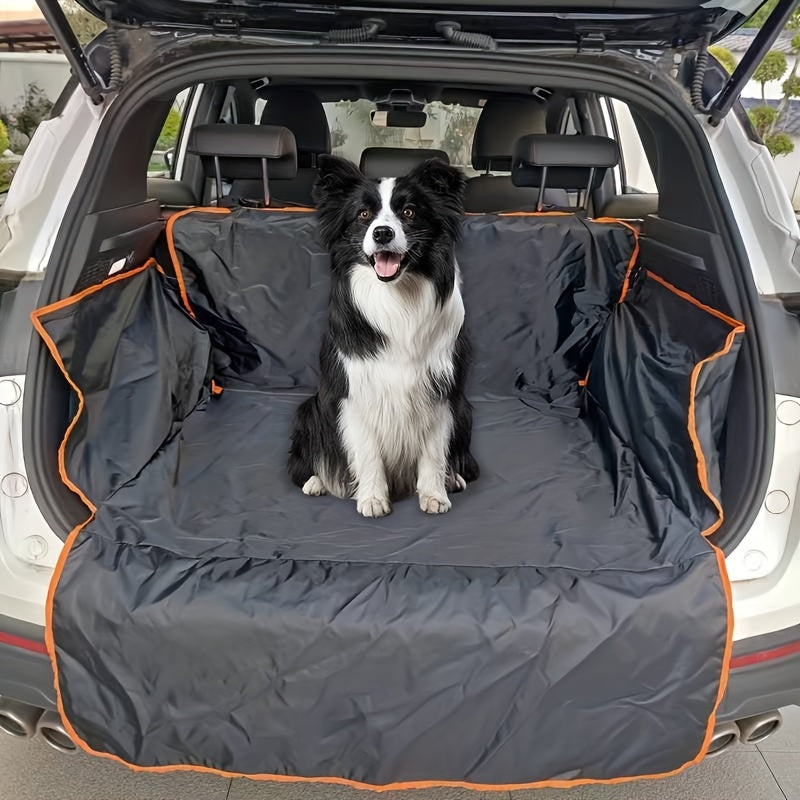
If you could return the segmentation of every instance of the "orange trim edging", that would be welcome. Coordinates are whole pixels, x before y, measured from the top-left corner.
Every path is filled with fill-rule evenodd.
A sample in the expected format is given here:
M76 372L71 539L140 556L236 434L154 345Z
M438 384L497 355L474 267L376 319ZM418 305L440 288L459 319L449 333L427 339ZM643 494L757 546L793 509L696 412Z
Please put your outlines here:
M200 207L183 210L171 216L166 223L165 228L168 250L173 263L173 268L178 285L181 299L187 311L191 317L197 319L189 301L184 279L174 244L172 233L175 221L189 214L201 212L205 213L230 214L230 210L226 208L212 207L203 208Z
M59 555L47 593L46 610L45 644L53 670L58 711L69 736L86 753L119 763L135 771L154 774L187 771L211 774L226 778L247 778L253 780L286 783L320 783L340 785L377 792L397 791L408 789L459 788L483 791L507 791L542 788L568 788L585 785L605 784L616 785L641 780L668 778L677 775L702 760L705 756L713 734L717 710L726 689L732 650L733 616L731 591L723 552L709 541L715 555L727 602L727 633L722 664L722 673L715 705L707 724L706 734L698 754L690 761L669 772L604 779L546 780L520 784L481 784L462 781L408 781L377 785L341 778L327 776L311 777L263 774L243 774L202 766L183 764L143 767L128 762L116 755L95 750L79 736L66 715L60 684L53 629L53 608L55 591L65 566L70 551L79 533L94 517L96 509L81 490L69 478L65 469L64 452L68 439L85 407L84 397L76 383L70 378L54 343L45 330L39 318L53 311L67 307L115 282L129 278L156 264L153 258L140 267L113 277L80 293L34 311L31 315L33 324L68 382L78 396L78 407L59 448L59 473L63 482L82 499L91 512L89 517L70 532ZM652 276L668 288L698 306L738 326L728 337L722 349L694 366L690 401L689 424L698 457L698 475L702 487L719 510L720 519L701 534L706 537L720 526L722 512L717 500L708 489L705 459L699 441L691 428L695 423L693 411L696 378L704 365L730 351L735 335L744 331L744 325L702 304L671 286L656 276ZM215 213L228 213L227 209L215 209Z
M605 224L617 224L627 229L632 233L634 240L634 248L628 263L618 303L620 303L624 301L628 293L630 285L630 279L636 264L639 254L640 249L639 232L637 228L629 223L619 219L611 217L603 217L591 221L598 223Z
M702 303L687 293L680 290L649 270L647 275L668 290L683 299L731 326L722 349L698 362L692 370L690 381L690 399L687 426L689 435L697 461L698 478L702 489L712 503L718 514L718 520L702 533L706 537L715 532L724 522L724 511L720 501L711 490L708 480L708 472L707 463L696 430L696 412L695 405L698 380L703 367L712 361L729 353L737 335L744 333L746 325L731 317Z
M647 275L668 290L688 302L728 324L731 328L721 349L696 363L690 376L690 397L687 424L688 433L694 450L697 464L698 479L703 491L712 503L717 513L717 520L702 532L714 552L726 599L726 641L723 656L723 668L714 709L710 718L701 752L705 754L710 743L716 719L716 714L724 696L728 683L733 644L733 628L734 624L732 592L723 551L707 538L722 526L724 519L724 512L721 503L711 490L708 479L708 467L696 427L696 400L698 379L704 366L729 353L737 336L743 334L746 329L745 324L718 310L704 304L684 291L680 290L653 272L648 271Z

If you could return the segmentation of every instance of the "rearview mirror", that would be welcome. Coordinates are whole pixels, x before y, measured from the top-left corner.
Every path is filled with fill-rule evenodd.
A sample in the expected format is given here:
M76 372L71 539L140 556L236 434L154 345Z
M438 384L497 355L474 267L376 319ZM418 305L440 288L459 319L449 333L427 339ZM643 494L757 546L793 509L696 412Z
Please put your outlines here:
M418 128L424 127L427 121L427 114L423 111L393 110L378 110L371 112L370 116L373 125L379 127Z

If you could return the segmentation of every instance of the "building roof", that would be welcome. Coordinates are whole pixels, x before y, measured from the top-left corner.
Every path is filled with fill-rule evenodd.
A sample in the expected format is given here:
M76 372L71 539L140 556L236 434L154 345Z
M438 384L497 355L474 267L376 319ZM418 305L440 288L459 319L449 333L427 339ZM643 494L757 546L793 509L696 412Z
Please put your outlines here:
M800 100L791 98L775 130L794 136L800 135ZM756 107L766 105L758 98L746 98L742 97L741 101L744 107L748 111ZM768 99L765 104L773 108L777 108L780 100Z
M39 51L51 52L59 49L58 43L44 19L13 20L6 20L0 21L0 51L24 52Z
M752 29L743 28L721 40L717 43L735 53L742 53L748 49L759 29ZM784 30L778 36L771 49L780 51L788 55L793 55L793 50L791 44L792 38L800 33L800 31L788 31Z

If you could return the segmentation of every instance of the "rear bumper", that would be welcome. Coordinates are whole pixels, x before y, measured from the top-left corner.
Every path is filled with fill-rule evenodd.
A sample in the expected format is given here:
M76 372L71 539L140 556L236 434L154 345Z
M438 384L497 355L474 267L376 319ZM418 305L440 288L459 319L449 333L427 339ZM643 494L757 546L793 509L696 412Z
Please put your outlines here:
M52 668L44 647L44 628L4 616L0 616L0 695L46 709L55 709L55 694Z
M734 644L728 687L717 716L719 721L733 720L777 709L789 705L800 705L800 625L765 635L744 640Z
M777 656L731 668L726 694L717 716L719 722L734 720L791 705L800 705L800 629L800 625L774 633L737 643L734 647L733 662L757 659L772 654ZM55 695L52 668L44 649L44 631L41 627L0 616L0 695L48 709L55 708Z

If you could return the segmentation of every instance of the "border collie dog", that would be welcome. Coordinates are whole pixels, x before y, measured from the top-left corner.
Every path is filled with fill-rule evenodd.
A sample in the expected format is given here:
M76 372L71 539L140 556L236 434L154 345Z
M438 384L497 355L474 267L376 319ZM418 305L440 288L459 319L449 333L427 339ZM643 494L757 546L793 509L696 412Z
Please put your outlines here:
M391 501L417 492L421 509L430 514L446 513L452 505L446 493L459 491L478 476L478 468L469 451L472 414L464 393L469 350L464 331L464 311L454 250L460 227L465 178L459 170L439 160L428 160L403 177L369 180L349 161L325 155L319 159L320 174L314 189L321 239L330 252L332 273L328 328L321 347L319 392L301 405L295 416L289 462L290 477L307 494L354 498L360 515L376 518L390 513Z

